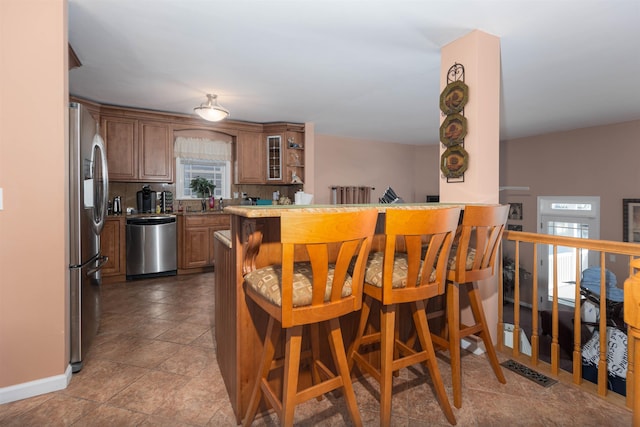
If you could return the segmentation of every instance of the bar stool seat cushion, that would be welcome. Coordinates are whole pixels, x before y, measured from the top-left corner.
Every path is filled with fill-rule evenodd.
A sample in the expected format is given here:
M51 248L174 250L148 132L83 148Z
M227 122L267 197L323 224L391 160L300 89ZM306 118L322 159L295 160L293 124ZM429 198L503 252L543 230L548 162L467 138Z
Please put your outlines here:
M282 270L281 265L270 265L253 271L245 275L244 279L247 284L266 299L277 306L281 306L281 301L282 293L281 289L282 279ZM293 283L293 307L299 307L311 305L312 297L312 292L313 274L310 262L297 262L294 264ZM335 265L330 263L327 278L327 282L324 301L329 301L331 293ZM342 291L342 297L350 296L352 292L351 280L351 276L347 274Z
M472 270L475 259L476 250L473 248L469 248L468 250L465 268L468 270ZM450 270L456 270L457 249L454 245L451 250L451 254L449 259L448 268Z
M383 278L384 252L374 252L369 256L365 273L365 282L378 288L382 288ZM392 288L405 288L407 283L408 269L408 264L407 255L403 253L397 253L394 258L394 264L392 278ZM429 279L431 283L435 280L436 272L434 268ZM420 281L421 277L420 273L417 280ZM422 261L420 267L422 270Z

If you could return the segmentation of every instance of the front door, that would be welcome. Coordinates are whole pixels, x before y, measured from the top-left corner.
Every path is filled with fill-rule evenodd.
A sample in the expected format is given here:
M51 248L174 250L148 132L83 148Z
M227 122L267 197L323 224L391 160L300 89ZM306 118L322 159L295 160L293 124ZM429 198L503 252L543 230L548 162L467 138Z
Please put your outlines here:
M569 237L589 239L599 239L599 197L555 196L539 196L538 201L538 233ZM571 306L575 303L576 264L579 272L591 265L598 265L598 253L590 253L585 248L578 251L574 248L558 246L556 250L556 263L554 267L554 247L550 245L539 245L539 251L538 258L540 262L538 286L541 304L552 301L556 288L559 303Z

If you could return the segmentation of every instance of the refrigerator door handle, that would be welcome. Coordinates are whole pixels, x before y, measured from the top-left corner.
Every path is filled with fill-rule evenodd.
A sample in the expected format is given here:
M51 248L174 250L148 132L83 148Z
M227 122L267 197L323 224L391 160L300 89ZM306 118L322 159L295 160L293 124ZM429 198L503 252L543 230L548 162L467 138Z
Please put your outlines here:
M90 276L96 273L104 267L104 266L108 261L108 257L106 256L102 256L96 260L99 262L97 266L87 271L87 276Z
M99 152L100 161L101 161L100 167L102 174L102 176L98 178L102 184L101 198L97 202L98 216L95 220L94 227L96 234L100 234L103 230L105 219L107 214L108 196L108 169L106 152L103 139L99 133L99 126L96 122L96 133L93 140L92 147L92 163L95 162L96 151Z

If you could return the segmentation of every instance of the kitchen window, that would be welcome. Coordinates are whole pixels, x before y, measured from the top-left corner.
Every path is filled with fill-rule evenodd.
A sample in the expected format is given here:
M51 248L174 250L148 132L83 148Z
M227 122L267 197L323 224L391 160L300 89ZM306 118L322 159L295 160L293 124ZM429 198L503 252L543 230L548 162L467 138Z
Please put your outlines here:
M215 187L213 196L217 199L221 198L226 199L230 198L230 172L231 168L230 161L195 160L191 159L176 158L176 166L177 176L176 185L177 199L188 199L199 198L197 194L190 189L190 184L191 180L197 177L202 177L214 183Z
M192 178L202 177L214 183L215 187L213 196L217 199L229 199L231 190L231 143L224 141L219 141L203 138L194 138L176 137L174 147L174 155L176 159L176 199L196 199L200 197L191 190L190 185Z

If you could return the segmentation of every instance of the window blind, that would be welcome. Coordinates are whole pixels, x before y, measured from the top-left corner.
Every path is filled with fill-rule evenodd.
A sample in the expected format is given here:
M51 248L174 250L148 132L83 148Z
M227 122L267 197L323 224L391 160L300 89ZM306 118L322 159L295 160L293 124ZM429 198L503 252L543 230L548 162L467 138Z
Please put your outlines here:
M185 159L203 160L232 161L231 144L224 141L219 141L202 138L194 138L176 137L174 145L174 157L179 157Z

